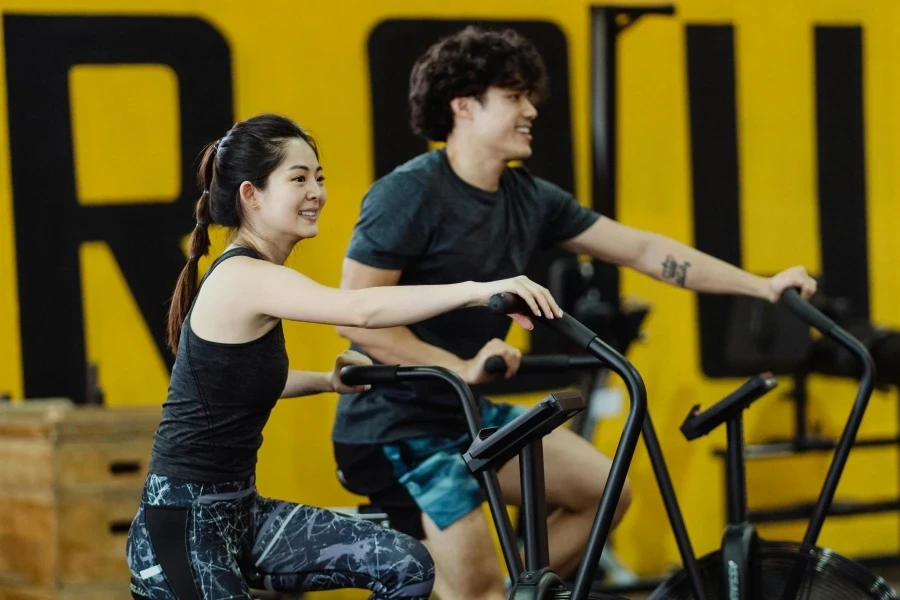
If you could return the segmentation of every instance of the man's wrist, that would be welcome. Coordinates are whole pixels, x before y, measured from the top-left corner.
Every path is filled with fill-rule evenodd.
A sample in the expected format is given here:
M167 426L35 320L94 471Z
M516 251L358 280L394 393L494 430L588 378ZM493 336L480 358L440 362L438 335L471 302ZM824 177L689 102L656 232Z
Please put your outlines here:
M337 382L335 380L337 377L336 372L332 371L330 372L322 372L322 382L323 392L327 393L336 391L336 387Z
M454 357L451 362L447 367L465 379L469 364L469 361L462 359L458 357Z

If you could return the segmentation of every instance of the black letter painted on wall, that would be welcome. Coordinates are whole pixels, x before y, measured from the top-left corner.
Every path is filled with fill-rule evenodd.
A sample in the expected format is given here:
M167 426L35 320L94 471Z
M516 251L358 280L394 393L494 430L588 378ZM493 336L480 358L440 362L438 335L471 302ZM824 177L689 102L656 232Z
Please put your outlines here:
M24 388L25 397L64 396L81 402L85 395L85 342L78 246L84 241L103 240L110 246L160 352L171 366L170 354L164 347L166 305L185 260L179 245L180 237L190 232L192 204L197 198L194 161L203 144L222 135L233 123L230 52L224 37L209 24L196 18L149 17L46 16L6 14L4 22L13 197ZM76 193L69 92L69 69L78 64L156 63L169 66L178 76L181 166L181 192L176 201L127 205L80 206ZM129 153L128 146L115 151Z
M868 316L869 307L862 81L862 30L858 27L821 27L815 27L816 105L818 176L818 200L822 265L820 289L829 295L848 298L859 315ZM741 266L739 159L737 149L737 128L734 35L732 26L691 25L687 27L687 54L695 241L698 248L733 264ZM701 361L704 373L711 377L746 376L755 372L728 361L727 338L734 302L730 297L708 295L698 297ZM791 257L785 257L786 266L790 266Z

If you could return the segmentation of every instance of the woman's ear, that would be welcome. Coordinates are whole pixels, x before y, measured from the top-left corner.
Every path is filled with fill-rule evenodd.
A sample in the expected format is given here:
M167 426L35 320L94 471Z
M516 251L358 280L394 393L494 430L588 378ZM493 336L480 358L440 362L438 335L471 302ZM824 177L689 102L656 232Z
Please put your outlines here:
M240 201L245 209L256 210L259 206L258 191L252 183L248 181L243 181L239 188Z

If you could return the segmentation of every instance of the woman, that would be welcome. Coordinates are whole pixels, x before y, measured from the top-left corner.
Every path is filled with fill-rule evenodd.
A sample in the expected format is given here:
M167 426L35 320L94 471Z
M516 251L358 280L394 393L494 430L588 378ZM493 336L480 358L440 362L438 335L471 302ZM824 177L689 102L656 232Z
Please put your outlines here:
M485 305L492 294L511 291L523 297L536 314L561 314L548 291L524 277L486 283L376 288L349 291L325 287L282 265L297 243L318 234L318 219L327 199L315 141L295 123L277 115L261 115L235 125L223 138L206 148L198 173L202 194L196 205L196 227L191 237L189 258L176 287L169 314L168 341L176 357L140 508L129 533L127 550L134 598L151 600L249 598L248 584L286 592L355 587L370 589L375 599L425 599L431 594L434 566L424 546L408 536L322 509L259 497L255 489L254 470L263 428L277 399L327 392L350 393L362 390L341 384L338 373L345 364L369 364L368 358L350 351L339 356L331 373L289 371L281 320L376 328L410 324L460 307ZM198 257L208 254L210 222L233 230L233 242L208 270L199 287L196 282ZM511 315L529 329L532 322L523 315Z

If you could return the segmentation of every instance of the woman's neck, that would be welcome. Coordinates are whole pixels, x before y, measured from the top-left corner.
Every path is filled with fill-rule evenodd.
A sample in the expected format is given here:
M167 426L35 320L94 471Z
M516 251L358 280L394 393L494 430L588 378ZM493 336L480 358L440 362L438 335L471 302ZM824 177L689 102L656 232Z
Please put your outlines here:
M295 246L296 242L285 241L280 243L249 231L239 231L229 248L240 247L246 247L254 250L260 253L264 259L279 265L283 265Z

